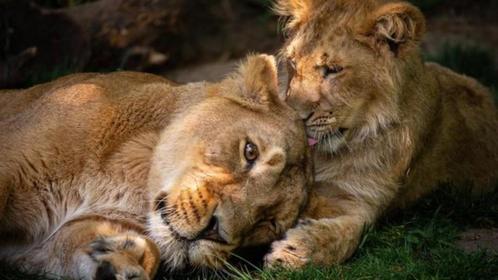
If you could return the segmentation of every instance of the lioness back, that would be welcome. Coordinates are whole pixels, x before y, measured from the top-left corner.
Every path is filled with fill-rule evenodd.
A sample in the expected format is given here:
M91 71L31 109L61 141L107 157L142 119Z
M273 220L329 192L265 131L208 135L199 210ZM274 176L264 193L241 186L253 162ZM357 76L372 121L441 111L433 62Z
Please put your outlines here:
M44 94L49 91L55 86L62 86L77 82L80 80L84 80L87 78L93 77L98 74L89 73L85 74L74 74L60 78L55 81L43 84L24 90L18 89L8 90L0 90L0 120L2 120L23 111Z
M122 143L124 137L140 134L140 131L153 131L166 124L176 104L176 96L183 90L174 90L165 79L150 74L119 72L108 74L81 74L71 75L52 82L21 91L13 91L2 93L2 104L4 105L0 111L2 130L16 132L0 134L0 148L6 160L19 158L19 150L29 154L31 150L48 151L53 147L47 147L47 140L33 141L33 139L50 139L51 143L56 143L60 149L65 151L64 156L80 160L68 160L68 164L60 165L50 160L42 162L52 171L62 174L66 172L72 174L82 167L78 165L105 160L106 155ZM40 163L37 155L28 155L29 160L36 161L35 167ZM20 149L9 149L10 143L16 143ZM151 108L150 113L144 114L143 108ZM94 150L93 154L85 154L90 150Z

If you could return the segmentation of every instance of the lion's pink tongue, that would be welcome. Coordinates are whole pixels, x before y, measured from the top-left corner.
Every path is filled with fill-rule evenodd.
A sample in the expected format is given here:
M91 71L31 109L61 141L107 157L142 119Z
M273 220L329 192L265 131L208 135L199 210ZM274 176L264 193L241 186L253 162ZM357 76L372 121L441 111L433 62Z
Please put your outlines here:
M316 139L309 137L308 138L308 145L312 147L316 145L318 142Z

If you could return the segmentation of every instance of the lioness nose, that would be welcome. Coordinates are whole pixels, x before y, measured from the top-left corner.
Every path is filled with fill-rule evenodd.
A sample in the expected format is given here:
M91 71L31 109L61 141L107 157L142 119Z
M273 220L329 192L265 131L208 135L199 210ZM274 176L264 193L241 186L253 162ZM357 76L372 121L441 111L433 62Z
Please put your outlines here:
M199 239L204 239L226 244L227 242L219 233L219 223L218 218L214 215L213 215L210 220L210 221L206 227L202 231L198 236Z

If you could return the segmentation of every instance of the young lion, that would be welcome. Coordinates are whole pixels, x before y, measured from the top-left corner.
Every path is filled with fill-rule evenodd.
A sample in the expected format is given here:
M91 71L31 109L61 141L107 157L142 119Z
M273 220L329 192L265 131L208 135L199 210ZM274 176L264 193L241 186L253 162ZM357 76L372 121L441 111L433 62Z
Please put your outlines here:
M289 37L282 53L289 62L291 78L287 93L287 100L300 114L305 121L309 141L315 151L316 182L305 217L309 218L287 232L285 239L274 244L271 253L265 260L271 265L281 264L285 266L299 267L308 263L326 265L342 262L354 252L365 225L372 224L385 210L404 206L432 191L441 183L475 187L476 193L489 189L498 180L498 117L492 98L488 90L473 79L459 75L436 64L424 64L418 46L424 31L424 17L418 9L408 3L373 0L279 0L276 8L283 16L290 16L287 26Z
M198 83L175 87L166 80L153 75L127 72L107 74L78 74L27 89L0 93L0 225L0 260L20 265L31 271L46 271L79 279L149 279L154 276L160 258L173 270L189 264L196 266L219 267L236 247L268 242L275 239L293 224L307 199L307 186L312 180L311 157L307 153L304 126L295 112L277 98L277 75L273 56L250 56L236 74L217 84Z

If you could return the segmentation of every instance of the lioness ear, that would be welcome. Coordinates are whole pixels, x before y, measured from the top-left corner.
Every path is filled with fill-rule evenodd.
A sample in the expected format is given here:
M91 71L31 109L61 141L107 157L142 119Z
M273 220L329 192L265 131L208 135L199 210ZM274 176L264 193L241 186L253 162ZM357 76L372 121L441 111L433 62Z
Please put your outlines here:
M265 104L278 94L278 85L277 68L275 58L269 55L252 55L247 58L245 62L240 65L239 70L240 76L242 77L244 90L244 97L256 103Z
M374 37L375 44L387 46L396 55L401 52L407 47L415 45L420 41L425 30L425 20L423 15L419 9L409 3L403 2L397 3L390 3L382 6L376 10L370 18L367 25L367 34Z
M314 2L315 0L276 0L274 4L274 8L273 9L276 14L281 16L292 17L287 23L286 28L290 29L294 28L302 22L306 21L309 17L313 9Z

